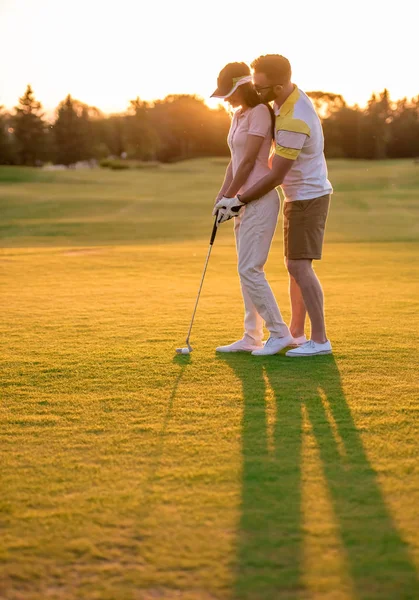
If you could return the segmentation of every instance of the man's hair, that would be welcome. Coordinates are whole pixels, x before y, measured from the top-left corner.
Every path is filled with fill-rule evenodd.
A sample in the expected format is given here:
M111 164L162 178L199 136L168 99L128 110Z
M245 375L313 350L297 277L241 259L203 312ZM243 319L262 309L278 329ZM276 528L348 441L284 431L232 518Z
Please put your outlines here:
M264 73L272 83L285 84L291 80L291 65L287 58L281 55L273 54L267 54L269 55L264 55L257 58L250 64L255 73Z

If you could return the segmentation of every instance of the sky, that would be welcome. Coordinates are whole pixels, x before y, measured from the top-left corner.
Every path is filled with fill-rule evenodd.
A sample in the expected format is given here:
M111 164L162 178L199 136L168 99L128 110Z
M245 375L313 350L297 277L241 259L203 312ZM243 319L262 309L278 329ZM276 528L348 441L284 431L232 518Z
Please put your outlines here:
M154 0L150 2L138 0L0 0L0 105L12 108L30 83L46 111L52 111L67 94L107 112L125 111L131 98L138 96L147 101L174 93L198 94L213 107L217 101L208 99L215 87L218 73L225 64L232 61L250 62L259 55L270 53L284 54L291 62L294 83L306 91L320 90L342 94L348 103L364 106L372 93L388 88L393 99L419 95L419 81L417 29L417 0L401 0L397 2L370 0L343 2L336 0L297 0L293 2L244 0L234 3L227 0Z

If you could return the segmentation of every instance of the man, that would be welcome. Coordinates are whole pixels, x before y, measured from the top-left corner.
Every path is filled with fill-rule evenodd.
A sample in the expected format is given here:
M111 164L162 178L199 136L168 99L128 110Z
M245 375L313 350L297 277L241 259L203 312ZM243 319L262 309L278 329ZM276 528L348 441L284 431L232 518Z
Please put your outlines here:
M260 198L279 185L284 193L284 256L290 279L290 294L292 313L290 332L295 339L304 335L305 317L308 312L311 324L311 340L285 353L290 357L303 357L332 353L332 346L326 335L324 312L324 303L322 287L313 269L312 261L321 258L325 227L332 189L327 177L327 169L324 153L324 139L320 121L308 96L291 82L291 69L289 61L281 55L266 55L258 58L252 63L254 84L264 102L274 101L274 109L276 116L276 146L271 172L244 193L233 198L224 198L215 206L219 211L219 224L235 216L244 205ZM270 338L263 348L251 353L255 355L268 355L277 353L284 348L283 338Z

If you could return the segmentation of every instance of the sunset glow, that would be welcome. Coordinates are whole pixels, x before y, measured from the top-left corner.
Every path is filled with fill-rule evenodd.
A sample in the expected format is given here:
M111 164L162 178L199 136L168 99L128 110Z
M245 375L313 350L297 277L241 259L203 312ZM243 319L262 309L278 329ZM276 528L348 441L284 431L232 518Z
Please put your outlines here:
M146 3L132 0L113 2L74 0L70 3L57 0L0 0L0 53L2 60L0 75L0 106L13 107L29 82L46 110L52 110L69 93L84 102L108 112L125 111L130 99L138 95L143 99L161 98L170 93L198 94L207 101L214 87L218 72L227 62L235 60L249 62L260 54L279 53L289 57L293 68L293 80L304 90L323 90L342 94L349 103L365 104L372 92L388 88L393 99L419 94L419 81L413 63L417 50L413 1L398 2L396 14L386 2L356 0L343 6L329 0L316 3L300 0L297 13L289 3L267 1L249 8L239 4L214 0L205 6L191 0ZM208 101L213 107L219 101Z

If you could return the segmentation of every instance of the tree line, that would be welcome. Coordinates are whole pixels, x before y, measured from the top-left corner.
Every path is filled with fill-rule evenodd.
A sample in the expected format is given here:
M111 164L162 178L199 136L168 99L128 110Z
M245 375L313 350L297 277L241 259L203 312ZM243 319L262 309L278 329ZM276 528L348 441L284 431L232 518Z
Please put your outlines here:
M191 95L171 95L151 103L138 98L131 100L125 113L105 115L98 109L87 105L69 95L58 105L53 121L48 121L29 84L14 110L8 113L0 106L0 164L38 166L48 162L69 166L80 161L99 160L111 157L125 157L142 161L169 162L202 156L227 156L229 152L226 141L231 116L223 108L211 109L199 97ZM419 157L419 97L391 102L388 90L372 95L366 107L348 106L341 95L318 91L308 92L322 120L325 138L325 150L328 157L373 159Z

